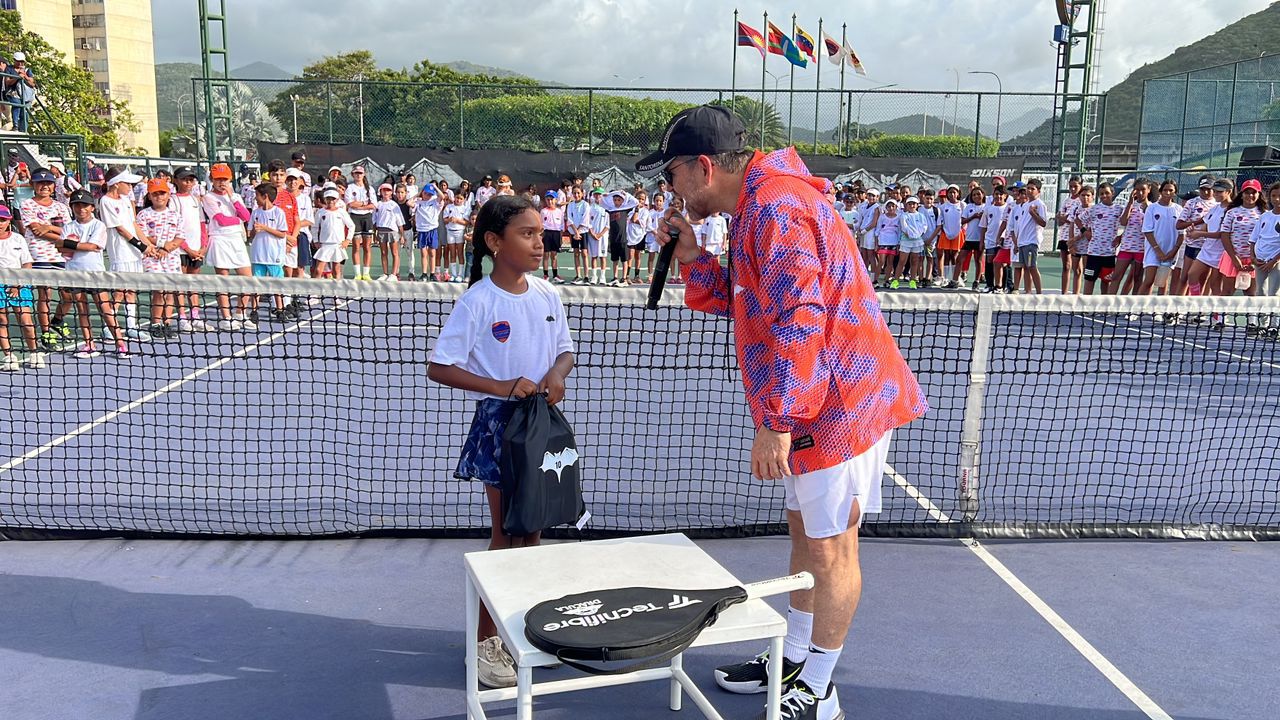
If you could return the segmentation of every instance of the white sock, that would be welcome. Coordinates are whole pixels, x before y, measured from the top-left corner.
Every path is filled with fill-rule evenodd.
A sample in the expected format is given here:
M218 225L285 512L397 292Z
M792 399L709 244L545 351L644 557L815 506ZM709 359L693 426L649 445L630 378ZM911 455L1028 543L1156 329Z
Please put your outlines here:
M808 655L810 645L813 623L813 615L788 606L787 617L787 632L784 642L784 657L795 664L805 661Z
M136 303L125 303L126 325L126 329L137 329L137 307Z
M825 695L833 673L842 651L843 647L835 649L824 649L810 644L804 666L799 677L820 697Z

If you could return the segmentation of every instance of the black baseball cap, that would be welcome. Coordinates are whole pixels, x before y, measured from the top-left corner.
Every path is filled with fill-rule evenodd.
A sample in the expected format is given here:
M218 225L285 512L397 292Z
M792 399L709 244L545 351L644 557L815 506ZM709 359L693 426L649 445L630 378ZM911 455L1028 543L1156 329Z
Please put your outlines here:
M306 154L300 151L291 153L291 161L306 161Z
M675 116L666 127L657 151L637 162L635 168L642 173L651 173L661 170L676 157L695 155L710 155L741 150L745 145L746 129L736 115L725 106L703 105L684 110Z
M83 189L78 189L69 196L68 201L68 205L83 204L94 205L95 203L94 199L91 193Z
M174 174L175 179L192 178L197 178L198 176L192 168L188 166L182 166L177 168Z
M1199 177L1198 188L1207 189L1211 189L1217 178L1213 174L1207 173Z

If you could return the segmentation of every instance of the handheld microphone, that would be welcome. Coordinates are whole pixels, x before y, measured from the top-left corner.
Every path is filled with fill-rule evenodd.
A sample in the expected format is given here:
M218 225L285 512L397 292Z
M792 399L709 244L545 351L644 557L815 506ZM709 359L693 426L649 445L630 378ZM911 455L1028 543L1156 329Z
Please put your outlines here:
M668 232L669 242L661 248L656 262L647 297L646 310L657 310L665 286L670 266L680 235L678 231L672 230Z

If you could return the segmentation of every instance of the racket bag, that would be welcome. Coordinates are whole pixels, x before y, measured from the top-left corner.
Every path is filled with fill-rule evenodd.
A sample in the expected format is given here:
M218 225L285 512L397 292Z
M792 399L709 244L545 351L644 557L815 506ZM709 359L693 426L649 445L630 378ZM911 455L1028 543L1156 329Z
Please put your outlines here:
M525 635L535 647L556 657L565 664L591 674L606 675L620 674L662 665L687 648L703 630L713 624L724 609L748 598L745 588L735 586L716 590L678 590L643 587L620 588L573 594L537 604L525 614Z
M582 497L579 458L572 427L558 408L550 405L543 394L535 394L519 401L503 434L501 456L499 465L504 516L503 529L507 535L526 535L559 525L576 522L584 515L585 505Z

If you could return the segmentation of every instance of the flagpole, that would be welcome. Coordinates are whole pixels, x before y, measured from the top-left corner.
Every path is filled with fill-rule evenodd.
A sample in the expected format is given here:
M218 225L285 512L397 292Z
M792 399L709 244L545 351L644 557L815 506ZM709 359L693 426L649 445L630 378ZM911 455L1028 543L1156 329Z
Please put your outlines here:
M790 81L787 144L792 145L792 137L794 121L794 84L795 68L796 66L793 61L790 65ZM796 16L793 12L790 36L793 42L796 34Z
M739 13L737 9L734 10L733 37L733 61L731 73L731 86L730 107L732 113L735 109L736 87L736 63L738 51Z
M840 136L840 144L843 151L847 137L847 127L843 120L844 116L845 88L845 76L847 61L843 58L841 59L840 86L840 117L838 120L838 125L841 129ZM847 46L847 23L842 23L842 49Z
M760 113L760 150L765 149L765 88L768 51L762 54L762 68L759 115ZM768 26L768 14L766 10L763 14L764 23L762 27L766 37L769 31Z
M813 142L815 155L818 151L819 135L820 87L820 75L823 56L826 52L823 31L823 20L820 16L816 44L815 63L817 66L817 77L815 85L815 103L814 140Z

